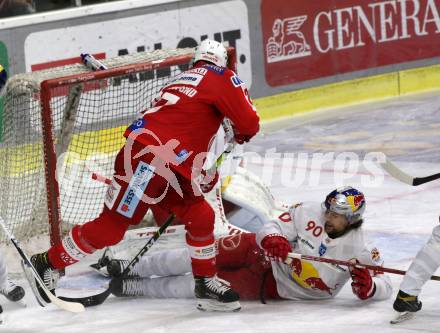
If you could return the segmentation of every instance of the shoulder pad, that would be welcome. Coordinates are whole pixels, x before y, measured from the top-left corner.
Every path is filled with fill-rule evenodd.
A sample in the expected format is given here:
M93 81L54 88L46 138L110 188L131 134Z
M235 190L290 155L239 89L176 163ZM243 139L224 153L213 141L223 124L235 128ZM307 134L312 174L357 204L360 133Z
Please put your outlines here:
M207 64L202 67L204 67L213 72L219 75L223 75L225 72L225 68L216 66L214 65Z

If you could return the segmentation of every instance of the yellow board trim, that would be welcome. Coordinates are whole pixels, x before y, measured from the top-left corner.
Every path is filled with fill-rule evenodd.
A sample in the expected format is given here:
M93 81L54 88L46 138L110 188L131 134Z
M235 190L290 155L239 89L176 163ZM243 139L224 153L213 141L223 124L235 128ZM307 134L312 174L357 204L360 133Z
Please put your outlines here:
M254 103L262 120L271 120L282 117L286 117L318 110L325 108L332 108L345 106L383 99L408 94L438 89L440 88L440 65L425 67L378 75L346 81L334 83L306 89L283 93L271 96L255 99Z

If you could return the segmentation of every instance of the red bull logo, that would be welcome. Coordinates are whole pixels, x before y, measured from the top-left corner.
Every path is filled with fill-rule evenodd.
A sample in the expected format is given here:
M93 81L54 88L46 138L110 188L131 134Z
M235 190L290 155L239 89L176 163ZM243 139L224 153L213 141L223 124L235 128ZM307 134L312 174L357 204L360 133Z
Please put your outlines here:
M360 195L354 195L354 204L356 211L357 209L362 203L365 199L364 200L364 195L362 194L358 194Z
M291 280L305 289L320 290L329 294L332 295L332 291L337 288L330 288L320 277L319 273L313 265L309 262L297 259L293 259L291 266L292 271L290 276Z

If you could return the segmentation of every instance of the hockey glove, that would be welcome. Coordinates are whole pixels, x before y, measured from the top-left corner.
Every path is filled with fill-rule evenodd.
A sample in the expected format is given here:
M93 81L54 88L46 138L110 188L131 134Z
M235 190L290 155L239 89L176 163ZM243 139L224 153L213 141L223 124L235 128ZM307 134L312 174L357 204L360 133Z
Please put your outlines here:
M292 248L289 242L285 236L278 234L270 234L265 236L261 242L261 246L265 252L265 255L272 260L283 262L287 259L288 253L292 251Z
M365 300L371 298L374 294L377 289L368 269L364 268L355 267L350 269L350 272L352 280L351 284L353 293L361 300Z
M239 144L243 144L251 139L251 136L242 134L236 132L234 136L235 141Z

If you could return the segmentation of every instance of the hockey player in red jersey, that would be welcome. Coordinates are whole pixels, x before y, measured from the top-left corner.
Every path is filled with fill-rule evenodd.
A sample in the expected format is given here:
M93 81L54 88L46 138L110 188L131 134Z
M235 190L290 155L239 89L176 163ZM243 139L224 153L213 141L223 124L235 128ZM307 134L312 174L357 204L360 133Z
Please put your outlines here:
M209 190L218 177L214 166L207 172L203 168L209 146L222 121L227 117L233 124L235 141L240 144L248 141L259 131L259 118L243 82L234 72L227 68L227 52L223 45L213 40L204 40L194 53L193 67L171 79L161 90L150 107L125 132L127 141L116 157L112 182L108 189L102 212L96 219L82 225L76 225L63 240L43 253L34 255L30 258L44 280L48 282L53 271L75 263L98 249L118 243L130 225L138 224L151 206L157 205L164 210L174 214L185 223L186 239L191 259L192 271L196 281L195 292L198 308L202 310L235 311L240 309L238 294L216 275L214 232L214 212L203 196L203 192ZM49 283L49 290L55 287Z

